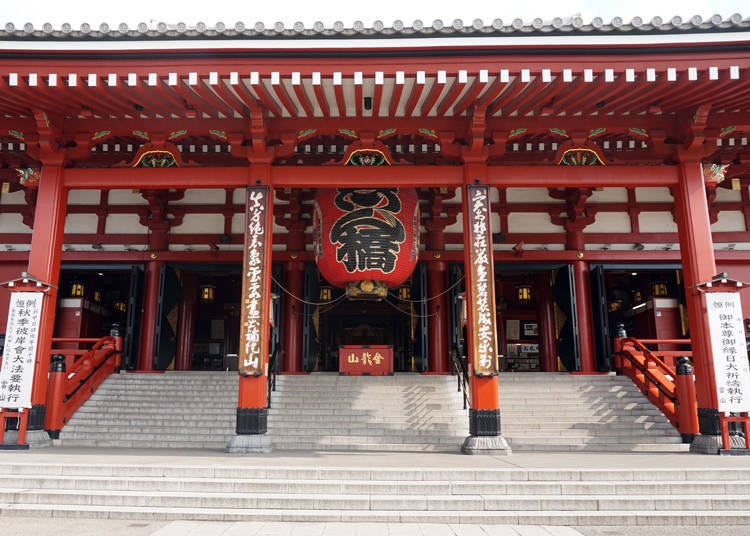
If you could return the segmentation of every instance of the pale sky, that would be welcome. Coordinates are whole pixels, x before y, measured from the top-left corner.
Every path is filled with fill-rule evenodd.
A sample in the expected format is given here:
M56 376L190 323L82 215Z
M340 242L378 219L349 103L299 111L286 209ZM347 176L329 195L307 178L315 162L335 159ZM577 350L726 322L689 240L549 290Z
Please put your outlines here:
M408 27L416 18L429 25L437 18L449 24L458 17L467 25L478 17L488 24L498 17L508 24L516 17L529 22L536 16L547 21L555 17L581 16L586 23L598 15L607 23L617 15L627 22L639 15L646 23L657 15L667 21L677 14L686 20L698 14L705 20L717 13L725 19L736 12L747 18L750 14L747 0L540 0L430 0L376 0L371 2L336 0L243 0L224 0L204 2L193 0L178 2L170 0L28 0L22 1L2 0L3 5L0 15L0 27L11 21L19 28L29 21L38 28L47 21L57 27L68 21L76 30L83 21L96 26L104 21L114 27L122 21L133 27L140 22L152 23L161 22L171 23L184 22L191 25L201 21L212 27L217 21L230 25L240 20L249 26L258 21L270 26L279 20L289 27L298 20L309 27L317 20L329 26L337 20L349 27L358 20L369 26L377 19L389 26L398 18Z

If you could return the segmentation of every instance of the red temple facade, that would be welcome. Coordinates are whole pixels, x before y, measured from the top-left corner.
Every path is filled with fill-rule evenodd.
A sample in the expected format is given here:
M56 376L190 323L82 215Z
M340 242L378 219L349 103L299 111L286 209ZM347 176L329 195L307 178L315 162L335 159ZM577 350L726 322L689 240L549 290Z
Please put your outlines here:
M612 22L571 20L422 25L366 28L177 26L62 29L6 26L0 35L0 280L44 284L28 430L44 430L52 338L99 338L118 325L122 339L122 368L130 371L240 369L237 434L256 439L265 433L268 366L286 375L338 370L341 355L373 360L361 347L383 347L378 373L448 374L464 355L472 382L471 435L502 449L497 373L531 371L595 374L615 369L612 341L621 323L627 334L644 339L691 339L700 436L714 442L721 432L704 295L693 289L725 271L733 280L750 280L750 83L749 22L737 16L728 19ZM316 225L316 196L324 193L350 210L332 225ZM351 284L326 279L318 265L326 240L333 248L326 260L347 267ZM392 191L413 191L417 206L399 220ZM7 324L11 291L0 290L0 330ZM403 258L412 263L395 285L384 281Z

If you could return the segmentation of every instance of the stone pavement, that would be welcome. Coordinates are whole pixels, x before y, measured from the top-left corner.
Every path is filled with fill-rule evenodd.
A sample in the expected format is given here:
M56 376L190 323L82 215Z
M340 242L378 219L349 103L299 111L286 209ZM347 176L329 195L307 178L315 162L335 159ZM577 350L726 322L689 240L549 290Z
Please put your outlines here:
M165 466L188 466L203 465L235 467L241 472L243 466L327 467L376 468L491 468L551 470L568 469L586 469L641 470L649 468L673 469L698 468L713 469L750 468L750 456L709 456L684 453L557 453L541 452L515 453L510 456L467 456L443 453L355 452L300 452L280 451L261 456L233 456L219 451L197 450L192 451L76 448L56 447L27 451L0 451L0 463L46 464L53 463ZM573 526L392 523L311 523L263 522L160 521L133 519L116 519L26 518L3 514L0 518L0 534L29 535L49 532L53 526L55 536L77 535L140 536L216 535L313 536L611 536L635 533L639 536L750 536L750 511L747 523L730 526Z

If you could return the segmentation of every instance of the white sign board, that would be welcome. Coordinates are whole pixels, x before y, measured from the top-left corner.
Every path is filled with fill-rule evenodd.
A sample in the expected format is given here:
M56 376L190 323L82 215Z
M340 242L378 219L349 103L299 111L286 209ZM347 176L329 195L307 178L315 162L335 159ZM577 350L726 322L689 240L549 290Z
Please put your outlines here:
M31 394L34 375L34 370L43 294L39 292L13 292L11 295L2 364L0 371L0 408L28 408L32 407Z
M719 412L743 412L750 411L750 370L748 359L739 292L714 292L705 294L708 318Z

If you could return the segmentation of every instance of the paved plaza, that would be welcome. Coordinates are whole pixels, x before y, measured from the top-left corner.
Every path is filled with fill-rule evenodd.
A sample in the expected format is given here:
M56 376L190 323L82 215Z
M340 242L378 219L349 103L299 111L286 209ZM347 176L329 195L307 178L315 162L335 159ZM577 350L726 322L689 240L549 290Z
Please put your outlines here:
M707 456L683 453L515 453L509 456L468 456L444 453L330 452L275 452L261 456L235 456L216 451L186 451L118 449L92 449L56 447L51 449L0 452L0 463L67 464L99 464L180 467L208 466L219 467L236 467L239 473L245 467L267 466L297 468L305 467L334 468L475 469L480 468L554 471L562 469L597 470L608 468L618 471L648 468L672 469L697 468L709 470L746 469L750 467L750 456ZM85 519L46 517L14 517L4 510L0 518L3 534L29 535L47 532L52 526L56 535L159 536L253 536L553 536L612 536L622 534L636 534L640 536L733 536L750 535L750 512L746 524L707 527L687 524L680 526L575 526L442 524L420 523L328 523L173 521L141 519Z

